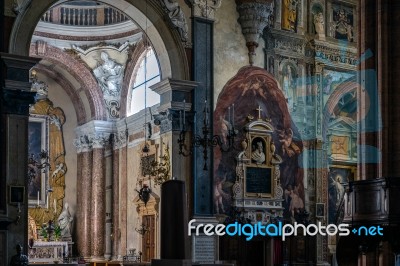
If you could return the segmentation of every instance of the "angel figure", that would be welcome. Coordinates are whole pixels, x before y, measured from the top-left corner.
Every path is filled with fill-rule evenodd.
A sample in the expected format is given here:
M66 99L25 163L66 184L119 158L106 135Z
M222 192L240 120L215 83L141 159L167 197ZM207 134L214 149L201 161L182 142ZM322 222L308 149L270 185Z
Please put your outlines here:
M225 173L223 179L219 179L221 178L217 177L214 183L214 199L215 209L217 214L221 213L220 211L221 209L222 213L225 213L225 211L223 202L223 198L228 199L230 198L229 194L223 191L223 186L226 180L226 177L227 173Z
M232 126L230 122L228 121L221 115L219 121L220 125L220 129L223 143L226 144L227 144L227 137L229 133L229 129L230 131L232 128Z
M291 157L296 154L298 154L300 153L300 149L293 141L293 132L291 128L284 130L279 130L278 129L280 140L278 141L282 143L282 150L283 154L287 154L290 158Z

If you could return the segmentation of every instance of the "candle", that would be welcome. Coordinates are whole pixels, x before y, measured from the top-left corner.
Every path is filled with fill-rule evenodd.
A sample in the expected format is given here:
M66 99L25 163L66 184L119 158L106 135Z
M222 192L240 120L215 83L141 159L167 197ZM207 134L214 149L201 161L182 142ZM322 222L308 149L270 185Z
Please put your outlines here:
M182 129L182 110L180 110L179 113L179 123L180 129L182 132L183 127Z
M235 116L234 109L234 104L232 104L232 128L234 128L234 119L235 121L234 114Z
M39 207L39 190L37 193L37 204Z
M186 102L187 101L183 100L183 126L185 126L185 108Z

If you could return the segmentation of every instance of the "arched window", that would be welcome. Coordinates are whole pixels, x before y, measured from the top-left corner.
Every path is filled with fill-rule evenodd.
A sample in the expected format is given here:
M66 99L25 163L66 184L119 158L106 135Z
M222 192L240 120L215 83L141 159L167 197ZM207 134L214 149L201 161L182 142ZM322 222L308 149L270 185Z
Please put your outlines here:
M160 102L160 96L149 88L152 85L160 81L160 72L158 63L153 49L150 49L142 59L138 68L134 84L132 90L130 101L130 107L128 112L128 116L137 113L141 110L145 108L145 106L150 107L155 105Z

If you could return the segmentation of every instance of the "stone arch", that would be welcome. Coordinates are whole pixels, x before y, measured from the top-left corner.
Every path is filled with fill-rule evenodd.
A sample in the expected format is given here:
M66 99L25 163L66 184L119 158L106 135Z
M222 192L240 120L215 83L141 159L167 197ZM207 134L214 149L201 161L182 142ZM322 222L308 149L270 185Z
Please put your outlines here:
M169 21L164 17L166 16L158 0L137 1L133 0L104 0L99 2L105 3L122 11L133 20L146 32L149 39L157 56L161 70L161 80L169 77L177 79L186 80L190 78L189 68L185 50L177 30L171 27ZM55 2L51 0L42 0L30 5L18 15L13 27L10 39L9 52L15 54L24 55L28 55L32 35L37 24L41 17ZM171 62L174 58L174 68L171 67ZM68 2L65 0L57 2L59 3Z
M47 60L55 64L60 65L68 71L83 87L88 100L90 105L91 113L92 118L96 120L106 120L107 117L103 99L102 92L98 85L89 68L84 64L60 49L46 44L39 52L35 45L31 45L30 56L39 57Z
M358 92L360 85L355 80L355 78L353 78L349 80L340 84L328 99L326 104L325 105L323 114L323 118L322 131L324 141L326 139L326 135L330 118L334 113L334 110L342 96L353 91L354 91ZM369 100L366 103L366 108L368 108L369 104ZM357 116L357 121L355 122L359 122L359 120L363 118L361 118Z
M53 70L48 67L41 64L37 64L39 65L35 66L35 70L49 77L59 84L67 94L69 96L74 108L77 119L78 125L81 125L85 123L87 118L86 119L86 114L84 106L82 100L79 95L73 87L71 83L63 76L61 75L57 75Z

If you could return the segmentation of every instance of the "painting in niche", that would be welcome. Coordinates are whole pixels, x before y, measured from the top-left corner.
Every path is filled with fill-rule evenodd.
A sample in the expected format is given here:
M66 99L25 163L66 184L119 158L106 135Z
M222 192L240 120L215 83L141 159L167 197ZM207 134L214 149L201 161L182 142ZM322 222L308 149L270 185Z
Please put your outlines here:
M233 123L238 131L235 141L235 147L240 150L242 140L246 137L242 129L247 122L248 115L258 118L258 113L257 108L261 107L261 118L270 118L275 131L272 135L272 140L276 148L276 153L282 157L283 161L280 165L281 174L280 181L282 187L285 191L284 202L284 217L289 220L294 219L304 207L304 199L303 170L300 166L299 157L303 149L303 146L298 129L294 124L291 119L286 99L275 78L267 70L257 67L251 66L247 66L240 69L236 75L230 80L226 84L219 95L214 113L214 133L220 135L226 134L226 124L224 121L229 120L229 108L233 103L235 107L235 114ZM222 212L221 204L223 206L223 213L229 214L231 201L232 187L236 180L236 163L235 158L239 151L232 149L230 151L222 153L219 148L214 148L214 184L217 184L223 193L216 193L217 197L214 194L214 201L219 204L218 211ZM253 141L248 145L254 145L257 149L257 141ZM293 152L287 153L288 146Z
M40 155L41 151L48 151L47 130L48 127L47 122L47 118L44 116L29 117L28 132L28 152L29 156L34 158L38 162L40 163ZM33 164L29 162L28 167L28 171L35 173L31 179L28 184L28 200L33 201L36 205L39 200L42 204L44 200L45 187L46 179L46 175L43 171Z
M328 177L328 217L329 223L336 223L337 216L337 212L344 198L345 189L344 188L344 184L354 179L353 173L351 167L330 167Z
M298 31L297 30L297 9L299 4L299 0L283 0L282 3L282 18L281 23L282 29L294 32Z
M331 36L335 38L340 40L344 40L350 42L354 42L354 21L353 8L348 7L340 5L333 4L332 7L333 16L333 20L331 24Z
M282 70L282 89L287 103L289 108L289 111L295 111L297 106L297 97L298 99L297 91L297 80L296 69L291 63L287 63L283 65Z

